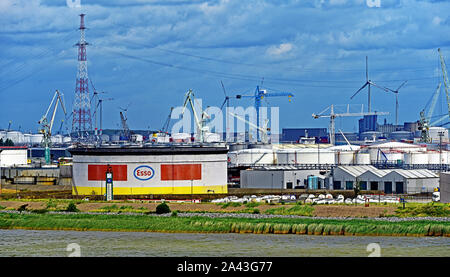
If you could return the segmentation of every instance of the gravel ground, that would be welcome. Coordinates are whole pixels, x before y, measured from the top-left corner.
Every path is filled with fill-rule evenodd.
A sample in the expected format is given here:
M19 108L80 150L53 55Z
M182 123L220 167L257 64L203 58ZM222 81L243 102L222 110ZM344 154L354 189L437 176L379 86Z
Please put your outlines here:
M235 213L180 213L180 212L176 214L179 217L196 217L196 216L212 218L251 218L255 219L276 218L297 218L320 219L347 220L357 219L362 220L389 221L388 222L416 221L422 221L424 220L429 221L446 222L450 222L450 217L407 217L403 218L397 217L384 217L372 218L350 217L310 217L306 216L286 215L275 215L257 214ZM136 215L147 216L143 213L113 213L85 212L81 213L82 214L87 214L120 215ZM50 214L77 214L79 213L59 212L47 212ZM158 216L167 217L171 216L171 213L158 215L156 214L151 214L151 216ZM11 210L4 211L0 211L2 213L20 213L20 212ZM23 213L32 213L30 212L21 212Z

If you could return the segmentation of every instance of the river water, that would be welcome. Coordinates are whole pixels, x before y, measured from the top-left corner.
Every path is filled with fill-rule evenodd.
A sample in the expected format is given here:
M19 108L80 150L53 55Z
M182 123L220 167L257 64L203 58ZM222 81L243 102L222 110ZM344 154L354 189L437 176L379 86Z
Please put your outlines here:
M383 257L387 256L410 257L450 257L450 238L440 237L388 237L352 236L312 236L306 235L210 234L162 233L132 232L60 231L9 230L0 230L0 256L7 257L43 257L58 256L63 257L72 255L98 257L223 257L275 257L279 256L290 257L329 257L334 256L341 257L379 255ZM374 246L368 252L368 245Z

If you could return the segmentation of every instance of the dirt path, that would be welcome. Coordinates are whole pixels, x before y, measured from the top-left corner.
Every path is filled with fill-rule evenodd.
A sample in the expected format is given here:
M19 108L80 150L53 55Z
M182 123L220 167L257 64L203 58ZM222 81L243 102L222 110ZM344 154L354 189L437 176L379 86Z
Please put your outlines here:
M365 207L361 205L356 206L346 205L315 205L313 215L320 217L379 217L383 215L391 215L395 214L396 207L388 206L375 206ZM191 212L237 212L248 208L244 205L237 207L230 206L225 208L217 204L205 203L196 204L190 203L167 203L172 211ZM149 202L137 203L116 202L108 203L100 203L87 202L83 203L77 204L77 208L83 212L95 211L105 207L109 207L114 205L118 208L125 206L134 209L144 208L150 211L155 211L156 207L159 203L147 203ZM0 201L0 206L7 208L18 209L21 205L28 204L27 209L42 209L47 207L47 201ZM295 205L260 205L254 208L257 209L262 213L270 209L285 207L287 209ZM67 207L68 203L61 202L57 204L56 208L61 209Z

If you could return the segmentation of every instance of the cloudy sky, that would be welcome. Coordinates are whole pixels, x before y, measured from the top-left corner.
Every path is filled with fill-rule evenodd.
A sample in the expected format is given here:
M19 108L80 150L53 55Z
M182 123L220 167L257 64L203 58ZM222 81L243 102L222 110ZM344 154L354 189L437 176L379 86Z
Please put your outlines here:
M287 97L267 98L263 105L280 107L280 127L328 127L328 119L313 119L311 114L320 112L330 105L361 104L367 105L367 90L349 99L365 82L365 56L369 58L369 78L380 85L395 89L405 81L409 81L399 91L399 122L416 121L442 79L437 48L441 48L445 58L450 57L450 0L379 0L379 8L376 0L282 0L278 1L242 0L79 0L80 8L75 0L0 0L0 104L0 129L7 128L9 120L13 129L36 132L40 118L47 108L56 88L64 93L67 110L72 111L77 69L77 49L73 46L79 39L79 13L85 12L88 65L88 74L96 90L103 93L100 97L115 99L104 102L104 128L119 128L119 107L128 107L128 123L131 129L158 129L162 127L172 106L182 106L186 90L192 89L205 106L220 106L224 99L221 80L228 95L252 94L258 84L273 92L292 92L295 96L289 104ZM390 112L389 116L379 118L381 124L385 117L389 124L395 121L395 94L372 88L372 110ZM336 127L349 131L357 131L357 117L336 120ZM434 115L446 114L447 108L443 90ZM232 99L230 106L252 106L251 99ZM64 128L71 129L71 119Z

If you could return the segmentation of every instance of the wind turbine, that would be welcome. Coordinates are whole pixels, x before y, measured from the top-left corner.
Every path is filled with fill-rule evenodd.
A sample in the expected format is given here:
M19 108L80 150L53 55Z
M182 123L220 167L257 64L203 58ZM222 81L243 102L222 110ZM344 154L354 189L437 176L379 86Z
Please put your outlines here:
M228 95L227 97L226 91L224 87L222 80L221 83L222 87L225 97L224 101L220 109L222 110L225 104L227 105L227 110L229 107L229 99L230 99Z
M395 124L397 127L398 123L398 110L399 106L398 101L398 93L401 87L402 88L407 82L408 81L404 81L396 90L392 90L388 88L385 88L388 90L394 93L396 97L396 102L395 119Z
M349 99L352 99L362 90L367 86L368 88L368 111L370 114L371 110L371 86L374 86L386 91L388 91L390 90L386 88L378 85L369 79L368 68L368 58L366 55L366 83L358 90L354 93L354 95Z

